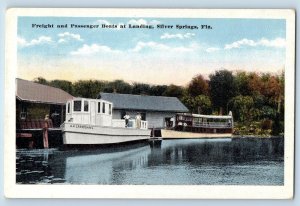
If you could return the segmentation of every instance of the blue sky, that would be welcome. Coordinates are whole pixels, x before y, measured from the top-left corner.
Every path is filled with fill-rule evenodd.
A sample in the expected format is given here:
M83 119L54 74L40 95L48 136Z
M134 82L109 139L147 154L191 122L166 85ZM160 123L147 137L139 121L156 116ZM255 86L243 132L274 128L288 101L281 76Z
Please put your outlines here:
M183 19L169 18L100 18L80 17L76 18L62 17L19 17L18 22L18 77L30 80L38 76L42 76L47 79L63 79L74 81L81 79L91 79L108 80L121 79L131 82L145 82L153 84L171 84L186 85L196 74L202 74L206 77L215 71L224 68L234 71L240 70L262 72L279 72L285 69L285 20L275 19L198 19L187 18ZM70 24L91 25L113 24L118 25L117 29L89 28L70 28ZM139 29L119 28L122 24L129 25L151 25L156 29ZM176 25L197 25L199 29L175 29ZM32 28L32 24L54 24L54 28ZM173 25L173 29L157 29L156 25ZM213 29L200 29L202 25L210 25ZM57 25L64 25L68 24L68 28L57 28Z

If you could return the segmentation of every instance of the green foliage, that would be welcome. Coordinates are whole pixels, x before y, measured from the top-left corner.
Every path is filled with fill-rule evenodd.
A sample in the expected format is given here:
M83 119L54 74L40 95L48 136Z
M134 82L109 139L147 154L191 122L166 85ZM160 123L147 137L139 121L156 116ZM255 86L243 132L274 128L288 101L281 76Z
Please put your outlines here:
M130 94L131 93L133 89L131 85L122 80L116 80L112 82L109 82L104 85L103 92L114 93ZM99 91L98 92L99 94Z
M284 131L284 126L282 121L280 121L280 115L281 114L277 113L274 119L274 123L272 129L272 135L278 135Z
M184 96L183 96L181 100L189 109L192 113L207 114L211 114L211 102L208 96L203 95L199 95L194 98L190 96L186 95Z
M248 74L249 73L243 72L238 72L235 76L234 80L235 82L236 88L237 86L237 91L238 95L241 95L246 96L251 95L251 89L249 87L249 78L250 78Z
M139 83L134 83L132 87L132 94L136 94L149 95L151 90L150 91L150 86L149 84Z
M274 119L276 116L276 109L273 108L269 106L263 106L261 110L261 116L260 114L261 119Z
M258 121L254 121L256 122L251 122L251 124L237 123L236 121L235 125L234 132L235 135L246 136L255 136L266 137L270 137L272 134L272 129L262 128L262 122Z
M96 80L80 80L76 82L73 85L74 96L80 97L91 98L97 98L99 92L103 91L105 84L105 82Z
M49 83L45 78L41 77L36 77L38 78L34 78L33 82L45 85L49 85Z
M194 98L194 110L197 109L197 113L202 114L210 114L211 112L211 102L209 97L205 95L199 95Z
M164 95L166 90L167 90L168 86L166 85L153 85L152 87L151 85L150 91L150 95L157 96L162 96Z
M49 85L54 87L59 88L73 95L73 87L72 82L64 80L53 80L49 82Z
M235 83L234 77L230 71L224 70L220 70L222 71L216 71L214 75L210 75L210 84L209 82L211 99L214 107L217 108L221 108L220 114L224 108L227 108L227 104L231 98L235 96L237 89Z
M184 95L184 89L183 87L172 84L170 85L169 85L163 94L163 96L177 97L180 98Z
M252 119L251 114L250 112L254 104L253 98L250 96L242 96L240 95L235 97L230 100L230 106L232 110L235 120L242 121L240 122L245 122L247 119L248 121Z

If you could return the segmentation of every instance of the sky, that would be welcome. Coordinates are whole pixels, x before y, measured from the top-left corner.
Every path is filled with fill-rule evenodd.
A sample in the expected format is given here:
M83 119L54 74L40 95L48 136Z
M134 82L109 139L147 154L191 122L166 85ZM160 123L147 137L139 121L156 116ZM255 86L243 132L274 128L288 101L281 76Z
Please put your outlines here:
M61 79L72 81L93 79L110 81L120 79L131 83L138 82L153 84L167 84L186 85L195 75L200 74L207 78L217 70L226 69L233 71L241 70L247 71L279 73L285 68L286 40L285 20L277 19L223 19L187 18L133 18L51 17L18 17L18 67L17 74L18 78L31 80L41 75L48 80ZM71 25L98 25L98 28L71 28ZM147 25L154 28L128 28L129 24L133 26ZM102 25L116 25L117 28L102 28ZM173 26L172 28L158 28L158 25ZM43 25L53 24L53 28L44 28ZM57 28L58 25L67 25L67 28ZM187 27L179 29L177 25ZM199 29L190 29L196 25ZM120 27L125 24L125 28Z

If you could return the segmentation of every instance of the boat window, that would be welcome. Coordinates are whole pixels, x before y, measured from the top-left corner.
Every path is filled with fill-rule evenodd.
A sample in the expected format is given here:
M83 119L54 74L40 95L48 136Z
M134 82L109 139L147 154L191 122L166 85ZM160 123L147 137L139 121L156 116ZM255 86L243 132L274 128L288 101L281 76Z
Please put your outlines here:
M105 113L105 103L103 101L102 106L102 113Z
M84 101L84 111L87 112L89 111L89 102L88 101Z
M109 104L109 115L113 114L112 113L112 106L113 105Z
M67 113L70 113L70 102L68 102L67 107Z
M81 100L77 100L75 101L74 102L73 111L81 111Z
M101 107L101 103L99 101L98 103L98 108L97 112L100 113L101 112L101 108L99 107Z

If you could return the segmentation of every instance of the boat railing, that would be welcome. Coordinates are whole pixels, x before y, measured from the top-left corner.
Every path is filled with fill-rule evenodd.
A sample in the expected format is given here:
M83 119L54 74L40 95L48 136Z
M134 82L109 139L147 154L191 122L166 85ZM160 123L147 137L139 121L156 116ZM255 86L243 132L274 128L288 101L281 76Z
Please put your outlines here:
M125 120L123 119L113 119L112 122L112 126L115 127L120 127L124 128L125 126Z
M193 125L193 127L197 127L210 128L232 128L232 124L228 122L194 122Z
M148 122L147 121L143 121L142 119L141 124L141 129L148 129Z
M137 125L137 121L134 119L130 119L127 126L129 128L133 128L144 129L148 129L148 122L146 121L141 120L140 122L140 126Z

